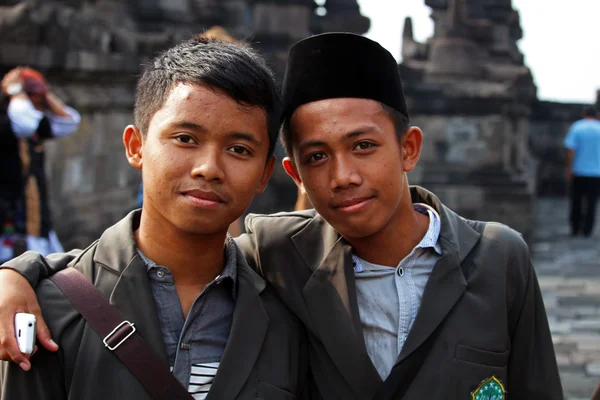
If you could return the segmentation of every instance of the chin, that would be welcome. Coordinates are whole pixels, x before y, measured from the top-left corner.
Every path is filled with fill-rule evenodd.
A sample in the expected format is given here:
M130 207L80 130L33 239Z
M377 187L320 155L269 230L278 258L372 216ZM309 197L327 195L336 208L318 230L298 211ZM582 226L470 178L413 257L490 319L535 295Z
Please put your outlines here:
M341 234L344 238L355 239L359 239L368 237L372 236L384 228L372 220L360 222L358 221L354 223L347 220L343 222L338 224L331 224L333 228Z
M223 226L222 221L216 221L212 218L192 218L181 221L177 225L178 229L189 234L196 235L212 235L221 233L228 229L229 225Z

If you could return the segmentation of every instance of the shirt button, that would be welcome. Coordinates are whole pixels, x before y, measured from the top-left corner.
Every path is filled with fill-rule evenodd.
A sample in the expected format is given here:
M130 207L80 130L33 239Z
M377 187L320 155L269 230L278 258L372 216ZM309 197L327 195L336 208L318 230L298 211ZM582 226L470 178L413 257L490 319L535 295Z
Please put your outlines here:
M158 270L156 274L159 278L163 278L165 274L164 273L162 270Z
M180 348L183 350L190 350L191 348L191 344L181 342L183 343L180 344Z
M403 268L399 268L398 271L399 276L402 277L404 276L404 272Z

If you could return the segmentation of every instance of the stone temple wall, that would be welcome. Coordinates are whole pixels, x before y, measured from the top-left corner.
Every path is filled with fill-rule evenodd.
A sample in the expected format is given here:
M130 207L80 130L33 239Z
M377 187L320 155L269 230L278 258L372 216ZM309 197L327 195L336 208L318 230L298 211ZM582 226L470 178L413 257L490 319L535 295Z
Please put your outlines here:
M425 44L414 41L411 20L406 21L403 36L403 62L400 66L411 117L411 124L422 128L425 136L423 154L418 167L411 175L411 181L433 191L446 204L466 218L497 221L508 225L522 233L527 240L532 236L535 202L535 162L528 147L529 119L532 104L536 99L536 88L530 71L525 64L516 44L522 35L518 14L513 8L510 0L490 0L483 2L464 0L425 0L432 9L432 18L435 23L434 35Z
M63 99L81 112L83 119L79 131L69 137L47 142L47 171L55 226L66 248L86 246L105 229L134 207L141 174L127 164L121 140L123 128L132 121L133 97L139 66L155 53L187 37L216 25L224 27L235 38L248 40L265 56L281 81L289 45L306 36L327 31L367 32L370 20L361 15L356 0L326 0L327 15L318 17L314 0L0 0L0 74L18 65L29 65L42 71L48 78L51 88ZM434 37L425 44L412 40L412 24L406 23L403 41L403 63L400 67L413 123L422 127L426 136L421 163L410 177L411 183L421 184L433 191L449 206L466 217L501 221L529 235L536 193L564 193L562 140L570 124L580 117L581 106L537 101L531 76L516 45L521 33L518 15L512 8L510 0L424 0L431 8L436 27ZM265 193L256 197L248 211L271 212L291 209L296 199L296 188L279 165ZM275 151L279 159L285 154L279 146Z
M410 123L423 129L425 139L421 158L417 168L408 176L411 182L419 183L435 193L447 206L469 219L483 219L502 222L520 231L528 238L532 235L533 214L528 211L535 209L535 197L531 195L530 180L527 174L531 160L525 156L519 160L514 150L520 148L513 142L519 138L514 134L515 123L501 114L491 114L483 116L416 115Z
M248 42L265 56L280 82L289 46L308 35L328 31L344 31L362 34L369 30L370 21L361 15L356 0L328 0L325 6L327 14L321 17L315 13L317 6L313 0L62 0L0 0L0 71L2 75L15 66L28 65L43 72L54 92L83 115L80 129L69 137L48 141L46 145L50 203L55 227L65 248L86 247L108 227L134 208L141 174L127 164L122 143L122 133L125 126L133 122L134 89L140 66L157 52L194 34L200 33L215 26L221 26L234 38ZM254 199L249 212L272 212L292 209L296 199L296 188L279 164L266 191ZM279 146L275 152L280 160L285 153Z

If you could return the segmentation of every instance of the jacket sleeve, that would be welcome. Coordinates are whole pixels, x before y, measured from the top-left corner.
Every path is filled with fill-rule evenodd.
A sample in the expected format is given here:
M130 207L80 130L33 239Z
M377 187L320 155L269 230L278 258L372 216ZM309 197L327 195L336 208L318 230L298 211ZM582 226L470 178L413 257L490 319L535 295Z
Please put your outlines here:
M511 326L511 354L508 367L508 383L507 394L510 398L534 400L546 400L563 399L563 393L546 312L536 274L527 252L527 254L521 262L523 275L524 289L517 295L509 316L509 322Z
M46 278L67 267L70 262L80 254L82 250L76 249L66 253L59 253L51 254L45 257L39 253L31 251L26 252L19 256L4 263L0 268L6 268L14 270L22 275L28 280L32 287L36 287L41 279Z
M32 367L30 371L24 372L17 364L10 362L4 362L4 373L3 384L0 396L1 400L12 400L16 399L25 400L56 400L67 399L67 395L61 383L65 381L62 376L62 369L59 362L59 356L57 352L50 352L40 347L32 359Z

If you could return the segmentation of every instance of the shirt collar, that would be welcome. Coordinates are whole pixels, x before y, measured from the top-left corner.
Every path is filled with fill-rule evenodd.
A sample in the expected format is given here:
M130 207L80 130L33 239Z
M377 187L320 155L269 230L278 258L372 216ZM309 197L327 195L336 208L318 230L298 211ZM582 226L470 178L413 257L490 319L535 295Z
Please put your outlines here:
M441 222L440 217L436 210L432 207L426 204L422 203L413 203L413 208L418 212L429 215L429 225L428 230L425 235L422 239L420 243L415 247L420 248L427 248L431 247L440 255L442 255L441 245L439 243L439 239L441 227Z
M415 203L413 206L414 210L418 212L429 216L429 224L427 232L421 240L415 247L415 249L422 248L433 248L438 255L442 255L442 250L439 241L439 237L441 228L441 224L439 215L435 209L428 205L423 203ZM360 260L354 253L352 256L353 260L353 264L355 272L363 272L364 269Z
M232 295L235 301L237 290L237 250L236 245L233 239L229 234L227 236L224 247L225 257L225 265L221 273L210 283L215 283L227 280L231 280L232 284ZM148 274L154 269L159 268L164 269L165 273L171 274L168 268L156 263L150 259L139 249L136 250L146 266Z

